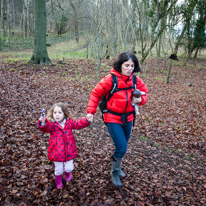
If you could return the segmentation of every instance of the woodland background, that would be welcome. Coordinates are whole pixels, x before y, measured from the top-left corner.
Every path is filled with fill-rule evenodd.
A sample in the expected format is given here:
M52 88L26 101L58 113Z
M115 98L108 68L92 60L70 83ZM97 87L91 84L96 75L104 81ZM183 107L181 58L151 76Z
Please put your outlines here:
M162 205L206 205L206 88L205 84L206 74L205 30L206 5L205 0L196 1L188 0L183 1L169 0L156 1L146 0L116 0L108 1L70 0L66 1L60 0L23 0L1 0L0 43L0 177L0 202L2 206L15 205L21 206L42 205L131 205L139 206ZM72 179L69 183L64 182L64 187L60 190L56 189L55 184L53 163L47 160L48 135L40 132L37 128L36 124L43 107L47 111L54 102L62 101L67 103L74 118L78 118L86 115L86 109L90 93L99 80L109 73L114 57L126 49L135 52L141 63L141 71L138 75L143 79L149 90L149 98L147 103L140 108L140 114L136 120L126 154L123 161L123 169L128 176L122 180L123 187L115 188L110 180L111 157L114 146L98 111L91 126L82 130L74 131L79 155L76 159ZM176 61L168 58L174 53L177 57Z

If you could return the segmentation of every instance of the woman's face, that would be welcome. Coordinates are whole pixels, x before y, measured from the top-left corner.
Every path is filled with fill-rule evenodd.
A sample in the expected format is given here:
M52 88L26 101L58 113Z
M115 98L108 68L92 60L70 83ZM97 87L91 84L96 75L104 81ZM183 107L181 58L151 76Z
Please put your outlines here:
M60 122L63 120L64 116L64 114L61 108L62 107L56 106L55 107L53 111L53 117L55 121Z
M121 74L126 76L130 76L133 72L134 68L134 63L130 58L128 61L124 62L121 66Z

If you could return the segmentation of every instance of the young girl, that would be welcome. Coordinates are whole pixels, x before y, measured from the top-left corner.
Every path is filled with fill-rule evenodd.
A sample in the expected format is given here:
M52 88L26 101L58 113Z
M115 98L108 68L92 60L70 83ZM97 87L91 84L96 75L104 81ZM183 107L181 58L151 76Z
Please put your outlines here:
M77 120L73 120L68 110L68 106L64 103L60 102L53 105L49 111L46 119L43 114L39 119L37 125L40 130L45 133L50 133L49 143L48 148L48 159L54 162L55 168L55 179L56 185L58 189L62 188L63 184L62 183L62 175L65 167L65 180L70 182L71 178L71 173L74 168L73 159L77 157L78 154L77 151L75 139L72 133L72 129L81 129L86 127L90 125L90 123L86 117Z

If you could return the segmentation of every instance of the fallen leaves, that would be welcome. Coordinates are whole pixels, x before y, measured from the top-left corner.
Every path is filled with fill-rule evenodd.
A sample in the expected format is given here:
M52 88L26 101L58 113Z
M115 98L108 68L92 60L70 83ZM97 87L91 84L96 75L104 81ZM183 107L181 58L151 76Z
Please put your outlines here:
M171 73L171 80L169 86L155 77L162 75L161 79L165 79L165 74L159 74L153 69L148 72L147 76L142 78L149 88L149 99L146 105L140 108L141 115L137 117L129 142L127 152L123 160L122 169L128 175L122 179L123 188L115 188L112 184L110 176L111 164L110 156L114 150L114 146L101 117L101 113L98 111L91 126L82 130L74 131L79 155L74 161L75 168L72 174L72 179L68 184L63 180L63 189L57 190L55 184L53 163L47 160L48 135L40 132L36 127L36 122L40 115L42 108L49 109L54 102L63 101L68 103L72 114L76 118L86 116L86 109L91 89L96 83L96 74L95 65L91 66L92 60L85 61L71 60L64 67L56 66L48 66L48 70L38 65L25 65L18 61L18 65L1 63L0 76L0 164L0 197L1 205L16 205L20 206L39 205L131 205L139 206L160 205L204 205L206 200L205 193L206 185L205 164L206 160L205 123L205 95L204 70L195 70L191 75L189 69L185 80L178 74L174 79ZM76 79L75 67L85 68L78 75L90 78ZM185 69L174 67L173 72L185 73ZM67 69L66 75L61 75L63 70ZM105 72L100 72L101 77L105 76ZM193 86L188 88L188 80ZM10 67L15 69L9 72Z

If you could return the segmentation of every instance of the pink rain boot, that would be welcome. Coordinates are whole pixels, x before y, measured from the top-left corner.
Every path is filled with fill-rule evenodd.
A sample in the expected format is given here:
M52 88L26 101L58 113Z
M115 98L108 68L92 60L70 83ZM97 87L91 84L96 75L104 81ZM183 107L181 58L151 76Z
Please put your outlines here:
M65 172L65 179L66 181L70 181L71 179L71 172Z
M57 187L59 189L61 189L63 185L62 182L62 175L55 175L56 188Z

